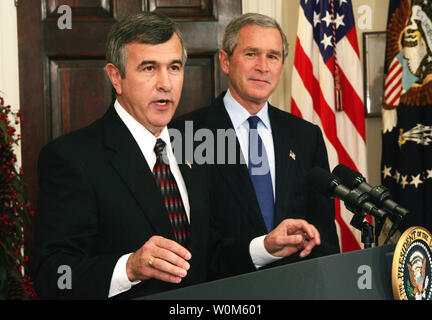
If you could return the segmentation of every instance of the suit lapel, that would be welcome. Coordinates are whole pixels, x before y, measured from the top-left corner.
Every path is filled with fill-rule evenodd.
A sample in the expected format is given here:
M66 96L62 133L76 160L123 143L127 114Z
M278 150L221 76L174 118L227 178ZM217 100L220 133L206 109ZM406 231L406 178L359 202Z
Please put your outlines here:
M174 240L174 237L171 225L165 209L161 200L161 196L154 180L153 175L148 166L146 161L133 137L127 128L118 116L114 108L112 106L104 117L104 132L105 146L114 151L111 161L112 166L121 177L131 193L134 197L152 225L156 234Z
M292 128L288 127L286 122L281 121L281 117L277 115L278 110L274 107L269 105L269 116L272 128L272 132L275 157L275 190L276 194L275 207L275 227L286 217L288 205L287 204L288 199L285 195L289 194L295 183L296 178L293 178L295 174L295 157L290 156L290 151L296 152L292 149L294 145L294 137L292 132Z

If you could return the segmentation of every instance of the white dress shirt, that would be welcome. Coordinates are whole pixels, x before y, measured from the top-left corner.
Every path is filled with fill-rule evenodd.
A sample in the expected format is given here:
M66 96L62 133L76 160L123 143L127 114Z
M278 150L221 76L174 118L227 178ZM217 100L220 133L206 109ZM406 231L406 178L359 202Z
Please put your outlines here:
M235 100L228 89L228 90L223 99L225 107L233 124L246 164L248 165L249 135L249 126L248 117L253 116ZM267 154L273 189L274 199L276 198L275 181L275 158L273 140L270 121L268 113L268 103L266 102L262 109L256 114L260 119L257 126L258 132L263 142ZM263 235L252 240L249 247L250 254L256 269L281 258L274 256L267 252L264 246L264 239L266 235Z
M156 161L156 155L154 152L154 148L157 138L146 128L128 113L120 104L116 99L114 104L114 108L133 136L146 160L150 170L152 171ZM158 138L161 138L166 144L167 155L169 162L171 171L177 183L182 199L187 217L190 222L190 206L186 187L174 155L172 150L169 133L167 127L165 127ZM126 269L126 264L129 257L132 253L123 255L118 261L113 272L108 298L114 296L130 289L134 285L141 281L130 282L127 276Z

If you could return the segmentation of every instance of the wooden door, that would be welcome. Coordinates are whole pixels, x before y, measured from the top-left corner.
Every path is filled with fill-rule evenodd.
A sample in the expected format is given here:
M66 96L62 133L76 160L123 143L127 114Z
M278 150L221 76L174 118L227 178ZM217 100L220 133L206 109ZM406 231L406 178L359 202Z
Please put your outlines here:
M27 1L19 0L18 5L18 21L20 92L21 109L24 120L22 127L22 158L28 196L34 207L37 208L37 157L42 146L56 137L89 124L102 115L113 100L114 92L105 71L105 44L110 27L118 20L138 11L151 11L163 13L178 22L183 33L188 51L188 60L185 70L185 78L183 91L177 115L191 111L209 103L214 97L227 87L227 81L219 67L217 53L221 43L224 28L231 18L241 13L241 0L53 0ZM59 28L59 18L64 20L66 11L58 10L61 5L67 5L71 10L72 22L70 28Z

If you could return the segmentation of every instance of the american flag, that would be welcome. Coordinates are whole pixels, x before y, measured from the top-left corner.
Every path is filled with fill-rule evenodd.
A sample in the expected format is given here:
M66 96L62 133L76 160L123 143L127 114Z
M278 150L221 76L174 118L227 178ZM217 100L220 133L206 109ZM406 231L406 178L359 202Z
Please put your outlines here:
M362 70L351 0L301 0L300 4L298 25L292 82L291 110L292 113L320 126L323 132L329 158L330 169L341 163L359 172L366 178L366 149ZM336 199L336 220L341 249L344 252L361 249L361 232L350 225L353 215Z

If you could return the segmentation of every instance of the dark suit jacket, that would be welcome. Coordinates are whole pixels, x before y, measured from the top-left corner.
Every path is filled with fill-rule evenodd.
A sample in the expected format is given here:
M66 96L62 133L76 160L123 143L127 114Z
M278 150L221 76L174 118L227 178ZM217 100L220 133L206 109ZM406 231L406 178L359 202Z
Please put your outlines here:
M116 262L123 255L137 250L154 234L174 240L172 228L158 188L146 161L132 135L111 105L105 116L86 128L74 132L55 140L44 147L40 154L38 171L40 188L37 214L35 216L35 258L34 276L37 292L41 298L107 299L111 279ZM180 285L171 284L153 279L141 282L115 298L132 298L201 282L206 279L208 232L208 182L205 168L198 166L190 167L178 164L187 188L191 210L191 267L187 276ZM61 265L70 266L72 273L72 289L59 289L57 283L59 279L65 273L58 270Z
M275 211L275 227L286 218L304 219L315 225L321 234L322 245L314 248L309 258L331 254L340 252L335 223L334 202L308 189L306 176L315 165L329 170L326 148L319 127L269 105L269 116L272 129L275 157L275 188L276 192ZM249 255L249 244L252 239L267 233L265 225L246 164L238 162L242 156L238 139L236 145L236 154L237 164L221 164L211 165L213 174L211 198L211 213L210 217L212 242L211 257L211 279L225 277L256 270ZM218 129L233 129L232 123L224 106L222 93L212 104L174 120L172 126L180 129L185 127L185 121L192 121L194 131L203 128L208 128L214 132ZM299 260L298 254L267 265L269 267ZM225 162L229 155L225 149ZM290 150L295 156L295 160L290 155ZM214 164L217 162L215 151Z

